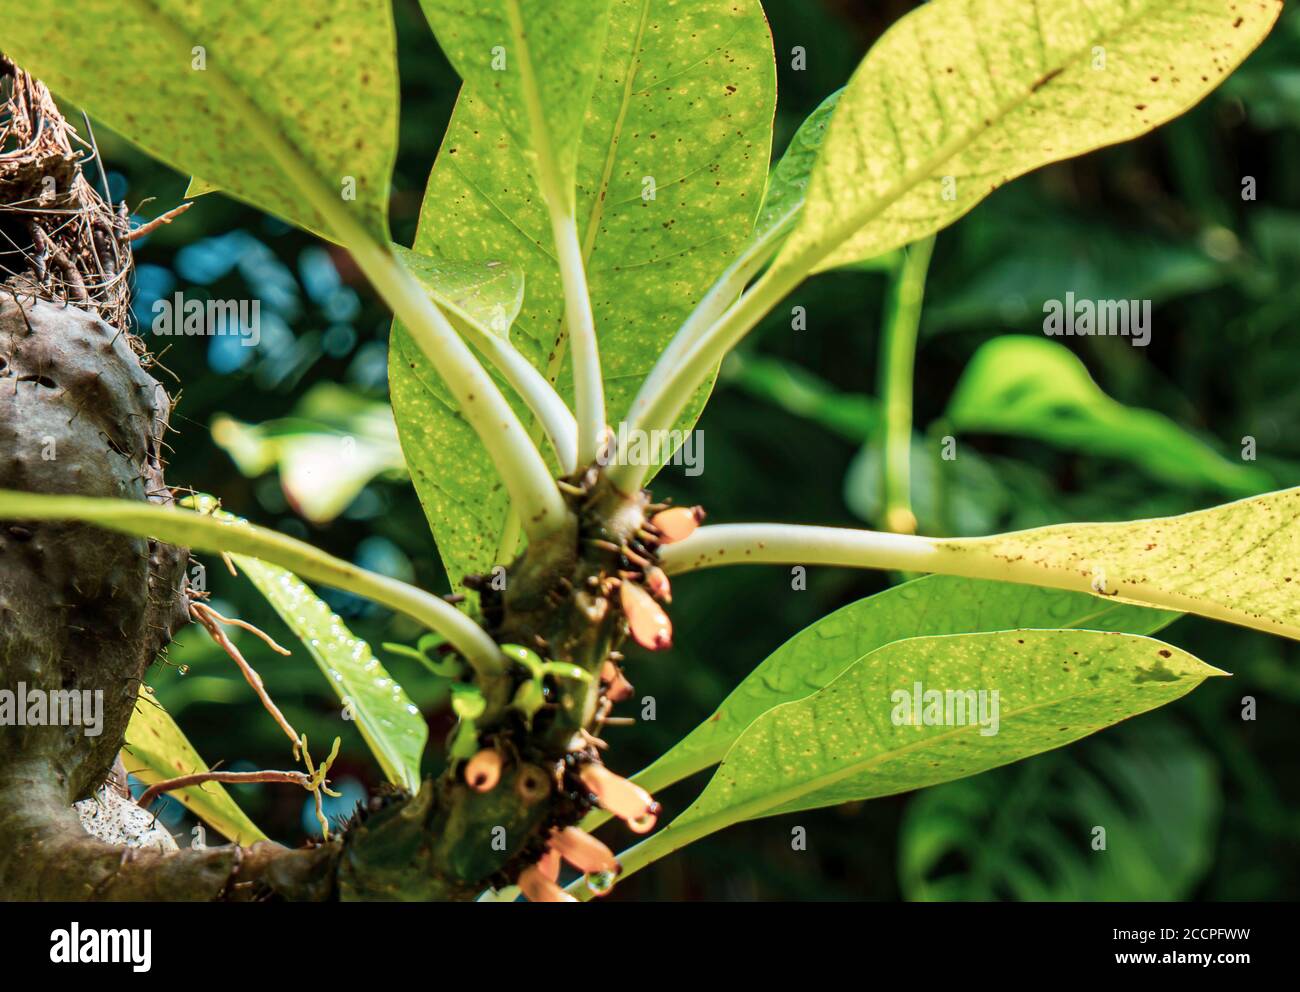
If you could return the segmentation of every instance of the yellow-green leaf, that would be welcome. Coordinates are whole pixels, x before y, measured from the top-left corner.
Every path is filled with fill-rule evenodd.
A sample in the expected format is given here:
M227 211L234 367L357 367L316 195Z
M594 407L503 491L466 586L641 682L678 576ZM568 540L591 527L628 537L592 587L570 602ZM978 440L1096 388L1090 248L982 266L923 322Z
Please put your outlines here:
M568 212L574 208L573 186L583 125L600 61L592 55L602 50L609 21L610 0L585 0L581 3L532 0L421 0L421 5L445 54L464 81L488 105L532 164L534 178L544 196L557 195Z
M941 556L968 575L973 569L991 578L995 573L1008 581L1089 590L1116 601L1174 609L1300 639L1300 488L1293 488L1177 516L1119 523L1064 524L980 538L934 541Z
M799 632L756 667L700 725L635 779L651 792L718 762L737 738L758 716L774 707L807 696L828 684L865 654L893 641L916 637L1025 628L1077 628L1145 634L1155 633L1177 618L1179 614L1102 601L1086 594L946 576L929 576L891 588L840 609Z
M150 691L144 689L137 700L126 734L124 763L127 771L149 785L210 770L183 733ZM195 815L233 842L245 846L268 838L239 808L221 783L209 782L169 793Z
M354 636L340 618L296 576L285 570L243 555L231 555L236 564L265 597L306 648L344 705L345 719L352 719L390 782L414 793L420 785L420 763L429 730L418 708L374 656L368 643Z
M772 169L762 208L755 229L755 240L759 240L791 222L801 212L807 193L807 188L835 108L843 91L838 90L823 101L798 128L781 158Z
M216 184L210 183L198 176L191 176L190 180L184 194L184 198L191 199L209 193L218 191L219 187Z
M869 52L841 96L814 173L802 217L776 264L798 272L825 269L867 258L933 233L960 218L997 186L1043 165L1139 136L1186 111L1213 89L1263 40L1283 7L1279 0L933 0L894 23Z
M1271 476L1259 467L1229 459L1164 415L1119 403L1101 390L1078 357L1061 343L1045 338L1016 335L995 338L982 345L965 368L944 415L951 427L961 432L1007 434L1029 437L1077 450L1126 460L1157 479L1178 485L1210 487L1235 497L1255 494L1270 488Z
M321 194L348 209L370 233L386 242L388 190L397 136L397 81L391 5L385 0L342 0L310 5L243 0L199 4L188 0L67 0L43 6L37 17L28 3L0 0L6 54L49 86L155 156L210 186L327 237L335 232L316 207Z
M626 872L727 825L754 818L895 794L977 774L1072 742L1118 722L1180 698L1210 676L1225 674L1179 649L1139 635L1080 630L1019 630L897 640L863 657L825 688L806 698L768 710L743 732L700 797L667 828L623 856Z
M478 262L461 262L438 259L395 245L393 249L400 260L444 311L455 317L472 323L486 332L509 338L509 331L523 306L525 287L524 274L518 266L496 261Z
M599 342L609 422L619 424L637 388L672 335L750 235L764 192L775 98L775 74L770 35L759 0L613 0L603 51L568 50L555 57L582 59L596 71L576 158L576 213ZM564 301L548 212L536 189L529 149L503 122L480 87L502 76L469 74L429 181L414 250L437 260L496 259L518 268L525 276L525 300L511 334L515 347L568 397L571 393L564 325ZM506 529L508 502L485 453L429 364L398 324L390 356L390 384L394 409L413 480L453 583L513 555L517 541ZM692 426L707 395L707 385L695 396L677 428ZM463 49L477 59L483 39ZM556 7L588 11L587 5L565 4Z

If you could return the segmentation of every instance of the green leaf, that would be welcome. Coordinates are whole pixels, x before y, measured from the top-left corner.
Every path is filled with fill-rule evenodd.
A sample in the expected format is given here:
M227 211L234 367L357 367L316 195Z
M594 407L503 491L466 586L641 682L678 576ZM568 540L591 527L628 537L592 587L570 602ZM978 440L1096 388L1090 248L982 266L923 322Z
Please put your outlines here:
M210 770L180 729L147 688L137 700L126 734L125 743L127 771L149 785ZM269 838L248 819L221 783L209 782L199 786L192 786L169 793L195 815L234 843L244 846Z
M486 332L508 338L510 330L523 306L525 287L523 271L517 266L495 261L481 262L454 262L423 255L395 244L394 250L402 262L443 310L453 316L472 323Z
M219 191L219 187L216 184L210 183L198 176L192 176L183 195L185 199L190 199L210 193Z
M757 666L707 719L635 779L651 792L718 762L741 733L759 716L776 706L806 697L827 685L865 655L889 643L916 637L1030 628L1083 628L1139 634L1153 634L1175 620L1179 614L1110 603L1086 594L945 576L930 576L891 588L842 608L802 630Z
M796 131L783 155L771 172L764 201L755 229L756 241L789 223L803 208L811 175L836 106L843 90L830 94L805 120Z
M1034 4L989 0L933 0L897 21L871 49L842 94L817 163L801 220L774 266L797 272L825 269L877 255L937 231L957 220L996 187L1038 167L1143 134L1186 111L1220 83L1263 40L1283 6L1280 0L1209 5L1189 0L1040 0Z
M863 657L823 689L806 698L767 710L740 735L702 795L667 828L626 854L623 864L628 871L725 826L749 819L896 794L976 774L1072 742L1115 723L1181 698L1207 677L1224 674L1179 649L1136 635L1079 630L1020 630L897 640ZM994 715L992 691L997 690L996 720L958 722L956 709L947 723L929 722L944 712L923 711L914 723L904 709L919 682L922 691L989 692L980 719Z
M577 149L577 218L599 339L609 421L617 425L659 353L726 264L746 244L762 198L770 150L775 84L770 35L758 0L702 0L686 6L662 0L615 0L603 52L573 50L594 70L596 78ZM564 304L549 217L536 191L526 149L497 116L473 77L463 90L428 185L414 251L439 260L495 259L523 272L527 294L511 335L515 347L568 397L571 393L563 326ZM518 540L506 531L508 499L494 478L490 463L422 355L399 326L395 330L389 368L393 405L413 479L453 583L513 556ZM677 426L688 430L707 397L706 385ZM650 176L655 198L642 199Z
M985 537L933 541L938 556L962 567L997 572L1004 580L1067 588L1086 585L1114 601L1145 605L1159 605L1300 640L1300 488L1292 488L1176 516L1118 523L1063 524Z
M1119 403L1102 392L1079 359L1061 343L1043 338L1007 336L988 341L972 356L951 398L945 418L958 431L1014 435L1033 438L1073 450L1122 459L1149 473L1154 478L1174 485L1213 488L1234 496L1252 495L1271 487L1270 474L1256 467L1231 461L1163 415Z
M1214 763L1207 753L1173 723L1155 718L1144 720L1136 732L1104 734L1076 748L1047 753L1013 766L926 790L910 802L901 827L899 843L900 884L906 898L916 900L1145 901L1186 899L1213 862L1220 803ZM1107 846L1103 855L1091 847L1097 826L1105 826Z
M334 230L317 209L320 196L345 206L372 235L387 242L387 201L397 136L397 82L391 5L385 0L340 0L305 11L297 5L244 0L202 4L176 0L78 0L51 5L37 17L18 0L0 0L6 54L53 89L166 163L259 208L328 237ZM110 39L113 58L104 57Z
M532 166L535 180L544 196L556 196L570 214L574 206L573 189L584 122L600 62L591 54L602 50L610 18L610 0L586 0L582 3L560 3L544 0L421 0L421 5L445 54L466 84L488 105Z
M221 414L213 419L212 436L246 476L256 477L277 466L284 495L296 511L313 522L325 523L344 511L375 476L392 473L405 477L406 471L390 407L385 403L365 399L334 383L318 383L296 405L293 417L250 425Z
M356 726L390 782L413 793L419 790L421 759L429 730L418 708L374 656L368 643L354 636L339 617L296 576L290 572L246 556L232 555L237 567L250 579L306 648L345 707L346 718L355 719Z

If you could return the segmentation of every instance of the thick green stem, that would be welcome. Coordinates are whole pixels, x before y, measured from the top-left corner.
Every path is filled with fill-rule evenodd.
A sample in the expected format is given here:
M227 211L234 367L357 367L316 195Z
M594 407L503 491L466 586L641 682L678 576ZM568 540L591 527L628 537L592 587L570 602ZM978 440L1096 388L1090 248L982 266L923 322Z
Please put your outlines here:
M882 507L880 524L889 531L905 534L916 533L916 519L911 507L910 451L913 421L913 387L917 339L927 271L934 241L930 236L911 245L892 274L887 295L881 343L880 385L883 419L881 427L882 449Z

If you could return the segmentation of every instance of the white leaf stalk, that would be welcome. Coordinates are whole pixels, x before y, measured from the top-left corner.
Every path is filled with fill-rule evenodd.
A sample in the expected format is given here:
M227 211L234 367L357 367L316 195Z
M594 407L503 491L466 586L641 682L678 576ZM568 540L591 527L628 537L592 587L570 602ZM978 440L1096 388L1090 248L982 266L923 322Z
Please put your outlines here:
M478 323L452 311L452 323L492 364L526 404L543 428L564 474L572 474L578 467L577 445L578 431L576 419L556 390L540 371L530 362L503 336L483 328Z
M576 421L578 433L577 446L577 465L584 466L595 462L605 441L606 427L603 382L596 335L584 263L573 214L561 215L552 209L552 224L563 285L566 309L566 322L572 357Z
M516 50L522 90L532 138L533 162L538 186L549 213L566 306L566 325L572 356L574 388L574 411L578 428L577 463L581 466L595 461L605 441L606 429L603 383L598 347L582 249L577 230L574 189L571 181L566 184L557 173L550 134L545 119L527 37L518 5L510 2L507 10Z
M1116 588L1097 588L1097 575L1085 569L1042 563L1023 557L1009 559L992 551L984 538L936 538L844 528L767 523L704 526L682 541L664 546L660 552L662 566L669 575L732 564L825 565L940 574L1037 586L1092 594L1106 599L1197 615L1237 625L1261 629L1300 641L1300 626L1270 620L1266 625L1251 613L1143 581L1120 582Z

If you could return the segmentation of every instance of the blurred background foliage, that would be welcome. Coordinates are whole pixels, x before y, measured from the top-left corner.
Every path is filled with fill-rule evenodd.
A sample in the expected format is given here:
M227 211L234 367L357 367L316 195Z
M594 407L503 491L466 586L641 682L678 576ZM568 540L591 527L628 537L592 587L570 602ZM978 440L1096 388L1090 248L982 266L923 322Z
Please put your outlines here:
M1300 333L1300 171L1300 12L1289 8L1270 39L1229 82L1187 116L1141 140L1042 170L997 192L936 242L917 359L913 499L923 534L975 534L1062 521L1124 519L1186 511L1300 481ZM1171 707L1062 751L928 792L754 822L696 844L621 885L611 899L1288 898L1300 887L1300 776L1296 776L1300 654L1293 643L1196 619L1178 621L1167 638L1232 673ZM147 326L153 301L181 290L189 298L260 299L261 342L246 348L236 337L154 338L151 345L182 385L168 481L219 495L227 508L376 570L443 591L447 585L420 508L394 451L385 395L389 317L345 254L216 193L138 246L137 318ZM873 524L880 504L874 387L885 277L870 267L819 276L788 302L807 311L802 331L780 307L727 365L703 420L706 471L694 479L668 469L655 492L709 508L711 519ZM782 568L710 571L678 581L673 652L629 659L638 697L654 696L657 719L609 731L613 766L626 773L643 766L703 719L745 673L800 628L891 581L878 573L813 568L801 592ZM148 680L206 760L236 769L294 767L283 737L226 658L191 626ZM847 0L766 0L779 64L778 153L808 111L846 80L868 45L912 3ZM452 109L458 84L412 0L396 0L404 109L391 212L396 239L410 243L427 173ZM382 776L303 648L282 659L247 634L237 639L290 720L320 747L342 734L331 813L344 814ZM1118 337L1044 338L1041 303L1072 291L1080 298L1152 300L1153 336L1145 349ZM188 182L98 129L113 194L146 219L180 202ZM306 795L291 786L245 786L231 792L270 835L294 844L317 830ZM294 641L251 586L208 558L206 578L217 609L259 624L287 645ZM415 640L414 626L351 596L327 591L327 600L369 643ZM379 653L425 714L435 743L453 725L447 701L414 661ZM703 782L695 779L660 795L670 816L685 807ZM182 835L193 823L174 802L163 816ZM1094 826L1107 828L1106 854L1090 849ZM807 828L807 851L791 850L793 827ZM956 438L956 459L937 457L943 437ZM794 46L807 50L806 69L791 69ZM1242 719L1246 696L1257 700L1257 720ZM1257 460L1243 459L1244 438L1255 438ZM431 745L426 769L442 761Z

